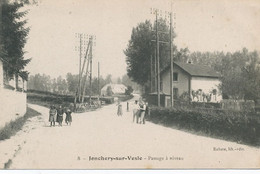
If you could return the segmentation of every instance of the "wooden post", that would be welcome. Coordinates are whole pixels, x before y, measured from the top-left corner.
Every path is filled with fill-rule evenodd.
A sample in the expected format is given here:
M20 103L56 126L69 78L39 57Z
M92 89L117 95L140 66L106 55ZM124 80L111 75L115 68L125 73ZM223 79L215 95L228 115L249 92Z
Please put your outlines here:
M160 66L159 62L160 64L159 57L159 41L158 26L158 10L156 10L156 43L157 47L156 51L157 65L157 99L158 105L160 108Z

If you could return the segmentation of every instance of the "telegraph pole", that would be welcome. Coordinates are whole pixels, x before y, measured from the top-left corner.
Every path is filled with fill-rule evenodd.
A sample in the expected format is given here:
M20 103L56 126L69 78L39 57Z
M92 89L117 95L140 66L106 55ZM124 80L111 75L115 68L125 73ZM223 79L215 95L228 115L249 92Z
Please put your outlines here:
M89 40L88 46L89 50L89 54L87 55L88 54L84 55L87 56L84 58L87 58L88 55L88 60L86 68L86 74L85 72L86 76L83 84L83 92L81 100L81 103L85 102L84 101L86 88L88 73L89 73L88 70L91 58L92 48L93 37L91 36Z
M172 108L174 104L173 97L173 62L172 47L172 3L171 5L170 20L170 90L171 100L170 104L171 102L171 106Z
M78 84L79 82L78 91L78 100L80 101L81 87L81 57L82 53L81 55L82 47L82 34L79 34L80 39L79 54L79 80Z
M100 97L100 65L98 61L98 94Z
M153 85L153 70L152 72L153 64L153 57L151 53L150 60L150 93L153 92L153 87L152 89Z
M90 47L90 87L89 102L91 106L91 99L92 95L91 97L92 93L92 48L93 42L91 42Z
M157 67L157 100L159 108L160 106L160 67L159 62L160 64L159 57L159 41L158 26L158 10L156 10L156 51Z
M156 87L157 83L157 65L156 61L157 63L156 54L156 50L155 48L154 55L154 92L157 91L157 85Z
M170 44L170 63L171 61L170 70L170 81L171 105L172 108L173 104L173 76L173 60L172 41L172 35L173 37L172 30L172 3L171 5L171 12L169 12L165 11L165 13L165 21L167 17L170 17L170 33L169 32L159 31L158 26L158 14L159 10L157 9L151 9L152 12L150 13L154 14L155 12L156 18L155 23L156 40L151 40L156 42L155 65L155 77L158 76L155 79L155 84L157 84L157 98L158 106L160 106L160 93L161 89L160 80L160 62L159 45L160 43L169 44ZM170 34L170 38L170 42L160 41L159 38L159 33L166 34ZM160 13L164 12L164 11L160 10ZM162 14L159 15L162 16ZM157 83L156 81L157 79Z
M2 7L3 3L2 0L0 0L0 52L2 52ZM1 83L1 82L0 81L0 83Z

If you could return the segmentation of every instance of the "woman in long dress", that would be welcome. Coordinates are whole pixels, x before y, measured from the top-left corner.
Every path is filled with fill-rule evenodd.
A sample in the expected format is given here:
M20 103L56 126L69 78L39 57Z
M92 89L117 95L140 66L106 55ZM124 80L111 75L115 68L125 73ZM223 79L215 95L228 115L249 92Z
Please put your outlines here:
M49 113L49 117L50 127L54 126L55 128L55 123L57 120L57 115L56 114L57 112L54 106L52 105L50 108Z
M62 126L63 118L63 109L61 105L60 105L58 109L57 110L57 120L59 124L59 126Z
M72 119L71 113L72 113L69 108L66 112L66 116L65 121L67 125L71 125Z

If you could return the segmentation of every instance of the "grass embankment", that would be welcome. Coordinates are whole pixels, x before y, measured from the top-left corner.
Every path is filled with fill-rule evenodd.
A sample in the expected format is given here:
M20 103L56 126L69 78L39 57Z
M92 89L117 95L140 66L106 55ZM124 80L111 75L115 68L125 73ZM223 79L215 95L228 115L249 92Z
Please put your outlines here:
M12 121L4 126L0 131L0 141L3 140L8 139L12 136L14 135L19 131L20 131L27 120L27 119L40 115L40 113L28 107L27 106L27 111L25 115L22 117L15 119L17 120Z
M244 112L221 110L208 109L203 110L193 109L183 109L169 108L165 108L151 107L151 115L147 119L152 122L158 124L169 127L186 131L192 133L226 140L258 147L260 147L260 117L257 113L251 112Z

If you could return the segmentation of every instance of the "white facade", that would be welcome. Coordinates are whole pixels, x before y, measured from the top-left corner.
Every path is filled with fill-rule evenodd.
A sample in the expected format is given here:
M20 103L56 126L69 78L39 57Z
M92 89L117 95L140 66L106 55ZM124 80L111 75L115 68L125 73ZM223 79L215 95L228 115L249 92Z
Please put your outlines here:
M196 93L196 97L192 96L194 97L191 96L193 101L204 102L208 101L202 96L210 96L210 102L219 102L222 100L222 96L219 90L219 85L220 87L221 81L217 78L199 77L191 77L191 91L197 92ZM216 92L216 94L214 93L213 92L214 89Z
M194 66L190 64L187 65L183 64L175 65L174 63L173 70L173 78L174 79L170 79L170 68L166 69L161 75L161 84L162 82L161 89L163 94L170 95L170 81L172 80L173 84L173 94L174 98L180 97L184 94L183 98L186 94L190 95L191 100L195 102L214 102L214 103L222 101L222 95L219 89L221 82L216 74L209 69L199 65Z
M210 92L214 89L218 89L218 87L221 83L219 79L214 78L198 77L192 77L191 80L191 88L192 90L196 90L203 89L201 90L208 93Z

